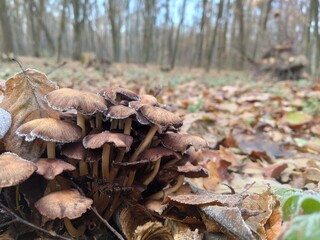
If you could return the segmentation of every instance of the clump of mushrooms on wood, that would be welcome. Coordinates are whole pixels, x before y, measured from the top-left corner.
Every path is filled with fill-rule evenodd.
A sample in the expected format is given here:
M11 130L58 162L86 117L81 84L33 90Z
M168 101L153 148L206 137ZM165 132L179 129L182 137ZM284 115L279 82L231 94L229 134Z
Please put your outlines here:
M199 137L183 133L179 133L179 129L182 125L182 119L177 115L167 110L152 95L144 95L140 96L134 92L124 88L117 87L103 89L98 94L94 93L66 88L62 88L49 92L43 100L60 115L59 119L51 118L42 118L29 121L23 124L15 132L26 141L32 141L37 138L45 142L47 147L41 158L34 162L23 159L15 154L6 152L0 155L0 188L15 186L29 178L34 172L44 177L49 185L41 198L34 205L46 219L63 219L66 230L73 237L78 237L99 224L91 224L98 219L87 210L93 207L108 221L119 207L127 199L140 203L147 200L162 200L170 194L178 190L184 183L184 177L194 178L207 177L206 169L191 164L185 156L190 148L197 150L208 147L207 143ZM10 125L11 118L6 111L0 109L1 118L0 137L4 136ZM82 193L78 191L73 183L81 187ZM86 215L85 220L81 221L71 219L78 219Z

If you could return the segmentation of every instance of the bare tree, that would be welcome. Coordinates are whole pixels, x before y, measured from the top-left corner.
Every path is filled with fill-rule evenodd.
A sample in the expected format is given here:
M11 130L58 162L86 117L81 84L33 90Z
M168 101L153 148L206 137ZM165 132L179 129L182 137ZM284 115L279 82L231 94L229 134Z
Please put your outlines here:
M178 45L180 37L180 33L182 25L183 25L185 14L186 4L186 0L183 0L183 1L180 14L181 17L179 23L177 30L175 41L174 45L173 52L171 60L171 69L173 69L175 65L176 57L178 49Z
M205 68L208 73L209 70L211 65L212 57L215 45L216 40L217 32L221 17L222 17L224 2L224 0L220 0L219 6L218 13L216 17L216 20L213 32L211 41L209 47L210 48L206 51L208 52L207 57L207 61L206 66Z
M236 6L236 10L235 8L236 13L239 31L239 35L238 40L239 44L238 45L238 51L239 51L241 55L240 59L239 66L242 70L243 66L243 65L246 59L245 39L244 30L244 18L243 1L241 0L236 0L235 2Z
M114 61L119 62L120 60L120 42L121 36L120 31L121 23L121 19L119 16L119 1L113 0L109 0L109 9L108 13L109 19L111 26L112 41L113 47L113 53Z
M62 38L65 28L66 14L67 0L63 0L63 5L61 13L60 25L59 36L58 34L57 45L57 62L60 62L61 58L62 44Z
M1 25L3 40L2 52L5 53L14 53L14 48L12 35L10 19L8 13L9 13L7 5L6 0L2 0L1 2L0 0L0 17Z
M206 22L206 13L207 5L208 1L207 0L203 0L202 3L202 13L200 25L199 43L199 47L197 53L197 62L196 66L199 67L201 66L202 56L203 47L204 35L204 30Z

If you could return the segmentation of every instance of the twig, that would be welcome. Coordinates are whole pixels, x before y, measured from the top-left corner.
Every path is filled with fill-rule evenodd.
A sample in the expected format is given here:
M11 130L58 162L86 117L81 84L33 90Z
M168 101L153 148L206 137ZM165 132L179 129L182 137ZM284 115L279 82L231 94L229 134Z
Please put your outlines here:
M3 209L9 214L15 218L15 219L12 220L6 223L5 225L7 225L15 221L17 221L32 228L42 232L53 237L65 240L70 240L72 239L59 235L56 233L52 231L48 231L27 221L23 219L16 214L8 208L2 203L0 201L0 207Z
M116 231L108 222L108 221L103 218L97 211L95 207L92 207L90 208L93 212L107 227L119 240L124 240L124 239L121 235L121 234Z
M95 207L91 207L90 210L94 211L93 212L105 225L119 240L126 240L121 236L122 235L115 230L117 229L115 229L109 224L107 220L102 217L97 211ZM71 180L72 185L84 196L85 196L84 192L82 190L75 182Z
M65 65L66 65L67 62L65 61L61 63L56 66L50 70L46 73L47 76L51 74L58 69Z

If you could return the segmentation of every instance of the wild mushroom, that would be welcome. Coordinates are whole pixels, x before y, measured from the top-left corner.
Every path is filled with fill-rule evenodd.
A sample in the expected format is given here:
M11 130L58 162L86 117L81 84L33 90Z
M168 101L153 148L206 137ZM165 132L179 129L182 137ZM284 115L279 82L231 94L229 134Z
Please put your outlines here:
M89 174L88 169L86 163L88 162L93 164L91 171L91 175L94 177L98 177L98 163L101 158L101 151L99 150L93 150L84 148L82 142L74 142L76 143L71 143L65 144L62 146L60 154L64 156L65 156L71 160L75 160L75 161L79 162L79 175L82 176ZM76 165L76 162L72 164Z
M128 161L128 162L132 162L137 160L138 156L144 151L151 142L153 138L157 131L161 132L165 130L169 127L172 126L176 128L180 127L182 125L182 121L179 116L159 107L155 107L147 105L143 105L139 110L145 118L146 118L151 122L151 126L149 132L132 155ZM131 186L133 182L135 174L135 171L131 171L129 175L128 181L127 182L127 186Z
M55 153L55 148L56 142L63 143L75 142L81 138L81 128L78 126L71 123L66 122L59 120L51 118L39 118L41 119L36 119L23 124L18 128L16 132L18 136L25 137L25 141L32 141L36 138L39 138L45 141L47 145L47 158L55 158L56 154Z
M73 237L78 237L82 235L86 229L85 225L81 225L79 229L74 228L70 220L71 219L78 218L90 208L93 202L93 200L85 197L80 194L77 190L73 189L64 190L51 193L43 197L36 202L35 206L42 215L52 220L57 218L64 219L65 226L69 233Z
M118 148L122 148L126 152L130 151L129 150L133 140L131 136L129 135L118 133L112 133L108 131L105 131L97 134L93 134L86 136L83 140L83 144L85 148L94 149L100 148L102 147L103 148L102 153L102 166L101 164L102 172L102 177L108 181L110 180L109 166L110 162L110 146L113 145Z
M113 104L117 104L120 103L121 100L130 101L136 101L140 99L138 95L134 92L130 90L124 88L118 87L113 87L115 88L110 88L104 89L99 92L99 94L105 98L105 99Z
M20 157L16 154L10 152L6 152L0 155L0 188L14 186L24 181L30 177L37 169L37 167L34 163L24 159Z
M77 125L82 128L82 136L84 137L86 134L85 119L84 115L90 115L97 114L96 119L98 128L101 124L102 118L101 112L107 110L107 106L105 100L100 96L96 94L89 92L82 91L66 88L60 88L62 89L55 90L46 95L44 99L48 104L52 108L59 111L67 111L73 109L77 110Z
M38 169L37 169L36 173L43 176L45 179L49 180L53 180L55 177L63 172L68 171L72 171L76 170L76 167L62 160L58 159L53 159L39 158L35 163Z

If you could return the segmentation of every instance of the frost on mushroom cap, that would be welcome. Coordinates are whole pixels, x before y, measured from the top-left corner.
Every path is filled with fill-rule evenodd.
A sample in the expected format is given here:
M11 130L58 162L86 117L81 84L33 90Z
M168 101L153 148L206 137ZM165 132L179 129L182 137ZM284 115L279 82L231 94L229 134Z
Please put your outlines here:
M169 149L183 153L190 147L193 146L197 152L200 148L207 148L208 146L207 142L203 139L200 137L192 135L179 133L175 133L171 132L173 133L166 133L160 136L161 141L162 145Z
M125 100L130 101L134 101L139 100L139 96L134 92L130 90L124 88L118 87L113 87L115 88L110 88L104 89L99 92L99 95L103 96L106 100L111 102L115 104L118 101ZM118 98L120 99L117 99Z
M81 113L85 115L92 115L98 111L102 112L106 110L107 106L105 101L103 97L102 97L97 94L89 92L76 90L68 88L62 88L57 90L53 91L46 95L44 99L48 104L52 108L59 111L66 111L74 109Z
M179 116L164 109L159 107L156 107L148 105L143 105L139 110L145 118L146 118L152 123L158 126L160 131L164 129L166 129L171 126L178 128L182 126L182 120Z
M74 219L80 217L84 213L92 206L93 200L85 197L81 195L78 191L74 189L64 190L51 193L43 197L35 203L35 206L42 215L52 220L57 218L61 219L66 217L70 219Z
M40 175L42 175L45 179L50 180L54 179L55 177L65 171L73 171L77 168L72 165L62 160L58 159L54 159L40 158L35 163L38 168L36 172L37 173Z
M123 105L115 105L110 107L109 108L107 113L107 117L113 119L125 119L130 117L131 116L136 114L136 111L134 109L127 107Z
M34 171L38 170L37 169L36 165L33 163L20 157L13 153L7 152L0 155L0 188L13 186L18 184L24 181L30 177Z
M2 139L5 135L11 126L12 118L10 113L1 108L0 109L0 139Z
M95 149L97 148L101 148L105 143L109 143L114 145L115 147L120 148L124 148L127 153L130 149L133 139L130 135L119 133L112 133L108 131L105 131L97 134L93 134L86 136L83 140L83 144L85 148Z
M18 128L16 132L18 136L25 137L25 141L32 141L36 138L39 138L45 141L65 143L74 142L81 138L81 133L82 131L80 127L74 124L51 118L39 118L41 119L36 119L23 124Z

